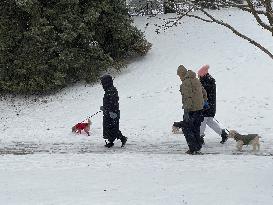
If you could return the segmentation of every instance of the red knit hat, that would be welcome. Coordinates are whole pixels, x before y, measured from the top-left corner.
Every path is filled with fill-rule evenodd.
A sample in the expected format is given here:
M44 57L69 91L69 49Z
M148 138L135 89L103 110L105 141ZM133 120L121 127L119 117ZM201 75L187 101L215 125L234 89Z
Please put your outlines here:
M204 65L197 71L199 72L197 72L199 77L203 77L204 76L208 73L209 65L207 64L205 65Z

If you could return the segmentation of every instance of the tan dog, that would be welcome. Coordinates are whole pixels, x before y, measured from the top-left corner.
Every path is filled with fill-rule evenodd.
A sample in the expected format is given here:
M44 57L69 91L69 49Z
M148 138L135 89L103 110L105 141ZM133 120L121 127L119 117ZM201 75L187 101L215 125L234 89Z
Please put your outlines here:
M89 134L90 128L92 123L90 119L89 118L87 123L78 123L74 126L72 128L72 132L79 133L81 134L81 131L84 130L88 135L89 136L91 135Z
M172 128L172 133L175 134L183 134L182 127L184 126L184 122L182 121L178 122L174 122Z
M183 134L182 130L178 127L172 126L172 133L175 134Z
M232 139L236 140L237 144L236 146L238 151L242 151L243 144L244 145L252 145L253 147L253 151L259 151L260 149L260 139L259 141L260 136L257 134L252 134L242 135L238 133L238 132L234 130L230 130L228 136L230 138L234 138Z

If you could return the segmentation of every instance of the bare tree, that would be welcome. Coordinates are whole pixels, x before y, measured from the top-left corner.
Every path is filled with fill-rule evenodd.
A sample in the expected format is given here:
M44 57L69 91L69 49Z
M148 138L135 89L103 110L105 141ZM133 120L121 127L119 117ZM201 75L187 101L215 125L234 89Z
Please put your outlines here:
M258 48L265 53L273 60L273 53L260 43L243 33L231 25L231 23L225 22L222 20L218 19L212 15L209 9L218 9L230 7L237 8L252 15L255 19L258 25L266 31L271 33L273 38L273 17L272 0L218 0L176 0L176 5L175 7L178 14L175 18L168 21L164 22L164 25L161 25L160 28L164 27L164 29L177 25L181 19L185 16L195 18L208 23L215 23L225 27L241 38L246 40L250 43ZM198 15L195 11L201 11L202 15ZM170 0L164 0L168 2Z

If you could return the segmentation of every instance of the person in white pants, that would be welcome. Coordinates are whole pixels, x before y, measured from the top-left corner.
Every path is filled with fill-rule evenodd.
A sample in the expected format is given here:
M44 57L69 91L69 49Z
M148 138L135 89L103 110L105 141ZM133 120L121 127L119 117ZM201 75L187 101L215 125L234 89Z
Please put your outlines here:
M207 125L219 135L221 135L223 130L225 130L221 128L218 122L217 123L213 117L204 117L204 121L201 124L200 130L200 134L201 136L205 136L205 130Z
M208 73L209 65L204 65L197 71L200 82L206 91L208 100L205 104L207 103L208 105L206 110L205 108L203 112L204 120L201 124L200 131L201 142L204 144L204 140L206 125L207 125L212 129L219 135L220 135L222 139L220 142L222 144L226 142L228 138L225 129L221 128L218 122L216 122L214 118L216 113L216 86L215 79Z

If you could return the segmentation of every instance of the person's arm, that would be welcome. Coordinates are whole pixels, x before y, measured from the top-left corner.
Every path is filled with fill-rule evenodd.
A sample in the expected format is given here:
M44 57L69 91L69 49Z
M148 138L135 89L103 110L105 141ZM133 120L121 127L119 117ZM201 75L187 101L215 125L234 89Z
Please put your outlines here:
M181 86L180 90L182 95L182 102L183 106L182 108L186 111L191 111L193 107L193 99L192 101L193 96L192 87L191 83L189 83L185 81Z
M118 93L116 89L112 89L108 94L107 92L107 105L105 109L107 113L108 115L109 113L110 118L114 119L118 117L119 103L119 98Z

